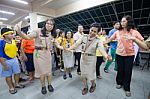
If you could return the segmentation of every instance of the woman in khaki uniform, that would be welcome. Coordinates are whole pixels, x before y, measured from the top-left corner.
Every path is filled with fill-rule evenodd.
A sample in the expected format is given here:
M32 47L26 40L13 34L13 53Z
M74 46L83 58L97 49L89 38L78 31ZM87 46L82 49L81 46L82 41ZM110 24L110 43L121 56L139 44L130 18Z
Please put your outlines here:
M46 94L47 92L45 84L45 77L47 77L48 85L48 91L53 93L54 89L51 84L52 72L52 65L51 58L52 60L51 53L51 47L52 41L54 38L52 37L55 32L54 31L54 22L52 20L48 19L48 21L47 19L43 28L37 31L33 32L28 35L26 35L22 33L21 32L21 22L16 25L15 28L15 29L20 36L25 39L31 39L35 38L35 46L34 57L35 73L36 76L40 77L40 80L42 88L41 92L42 94Z
M93 23L90 28L89 35L83 35L80 39L76 41L76 43L69 48L65 50L70 50L75 48L81 44L82 44L82 48L81 63L80 61L81 65L81 75L82 81L84 85L84 87L82 91L82 95L85 95L88 91L88 86L87 81L89 80L91 82L91 86L89 92L91 93L95 91L96 85L96 81L95 83L96 77L96 49L100 50L101 53L104 57L105 58L109 60L111 60L111 56L108 56L104 48L102 41L96 37L96 36L100 29L100 24L98 23Z

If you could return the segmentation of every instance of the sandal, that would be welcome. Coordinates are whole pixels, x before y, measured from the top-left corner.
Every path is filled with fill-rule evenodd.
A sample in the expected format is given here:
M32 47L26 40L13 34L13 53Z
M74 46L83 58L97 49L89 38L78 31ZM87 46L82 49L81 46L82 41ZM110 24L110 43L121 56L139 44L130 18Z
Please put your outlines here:
M84 95L88 93L88 88L84 88L82 91L82 95Z
M11 90L9 90L10 95L11 94L13 94L17 93L17 90L15 89Z
M102 76L97 76L98 79L102 79Z
M89 92L92 93L94 92L96 88L96 83L93 87L93 84L90 88Z
M16 85L15 88L24 88L26 86L24 85L18 84L20 85Z

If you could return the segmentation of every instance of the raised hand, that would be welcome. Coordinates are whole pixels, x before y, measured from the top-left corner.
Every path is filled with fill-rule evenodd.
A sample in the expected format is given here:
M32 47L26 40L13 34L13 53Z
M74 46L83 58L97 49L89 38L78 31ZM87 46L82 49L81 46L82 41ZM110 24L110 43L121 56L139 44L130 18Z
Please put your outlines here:
M21 21L15 25L14 28L15 31L20 32L21 30L22 21Z

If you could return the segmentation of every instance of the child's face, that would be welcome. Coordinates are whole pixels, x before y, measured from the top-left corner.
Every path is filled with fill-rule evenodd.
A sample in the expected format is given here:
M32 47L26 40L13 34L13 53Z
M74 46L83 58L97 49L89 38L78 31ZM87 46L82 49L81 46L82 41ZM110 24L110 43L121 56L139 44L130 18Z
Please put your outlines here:
M5 37L3 38L8 39L13 39L14 37L14 33L10 33L3 36Z

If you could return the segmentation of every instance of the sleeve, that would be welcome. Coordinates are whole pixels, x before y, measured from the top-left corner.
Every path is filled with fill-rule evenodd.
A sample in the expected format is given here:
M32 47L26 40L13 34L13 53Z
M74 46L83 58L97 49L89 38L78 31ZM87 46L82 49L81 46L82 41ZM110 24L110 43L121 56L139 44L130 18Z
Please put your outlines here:
M0 40L0 58L3 57L3 42L4 41Z
M134 32L136 35L135 34L136 38L137 38L142 41L144 40L144 39L140 33L138 31L134 30L136 32Z
M113 31L111 31L113 30L109 31L108 37L109 39L112 35Z
M115 35L118 35L116 34L120 32L116 31L110 38L110 40L114 40L118 37Z
M76 41L78 40L78 36L76 32L73 37L73 40Z
M102 41L100 40L98 40L97 47L97 49L101 51L105 51L105 49Z
M34 31L29 34L27 35L31 38L37 38L38 36L39 31Z

